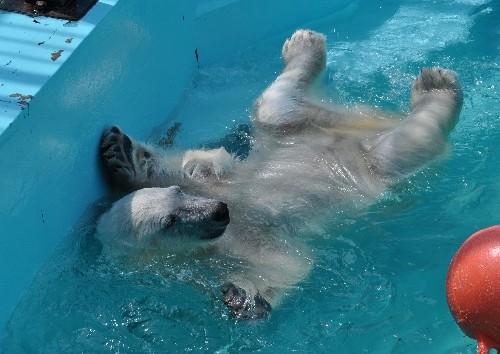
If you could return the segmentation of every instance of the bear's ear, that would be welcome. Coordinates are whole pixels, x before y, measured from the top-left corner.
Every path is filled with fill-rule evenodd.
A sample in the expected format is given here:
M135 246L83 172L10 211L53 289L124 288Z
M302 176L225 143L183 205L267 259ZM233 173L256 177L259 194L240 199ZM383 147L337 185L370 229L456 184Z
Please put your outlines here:
M163 221L163 229L166 230L175 224L177 220L177 218L175 215L169 214Z

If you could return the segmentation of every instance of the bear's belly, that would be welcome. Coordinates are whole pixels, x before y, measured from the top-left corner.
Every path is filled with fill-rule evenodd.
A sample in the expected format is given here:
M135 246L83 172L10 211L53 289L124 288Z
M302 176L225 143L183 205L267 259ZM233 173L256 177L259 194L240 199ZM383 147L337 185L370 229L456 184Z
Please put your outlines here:
M244 163L242 168L230 184L225 194L237 204L246 204L247 208L260 209L267 209L269 213L276 216L308 218L321 212L330 213L340 209L357 208L373 202L380 191L377 183L373 181L359 149L355 152L352 146L341 145L334 149L308 145L291 145L280 148L275 148L261 151Z

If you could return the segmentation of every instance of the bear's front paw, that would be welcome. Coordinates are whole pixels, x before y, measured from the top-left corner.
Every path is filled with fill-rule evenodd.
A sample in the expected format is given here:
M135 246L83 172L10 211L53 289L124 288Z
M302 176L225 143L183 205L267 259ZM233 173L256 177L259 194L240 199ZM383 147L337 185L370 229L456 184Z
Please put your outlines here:
M322 34L309 30L297 30L291 37L285 41L282 51L282 55L286 65L299 66L312 71L317 72L323 69L326 64L326 51L325 38Z
M211 150L189 150L184 155L182 163L182 170L184 175L195 180L201 180L209 178L219 178L231 170L234 163L233 157L223 148Z
M271 305L257 292L254 297L248 296L246 291L231 282L227 282L222 286L223 300L225 305L231 310L233 315L238 319L251 320L257 320L266 318L271 310Z
M439 68L438 67L422 69L412 86L411 99L412 108L424 97L429 93L433 95L440 92L450 96L454 100L458 103L461 104L463 97L462 89L458 80L457 75L454 71Z
M100 141L100 154L105 167L111 178L113 184L126 189L136 189L149 186L147 175L148 162L151 158L151 152L141 146L137 146L133 141L116 126L112 126L104 131Z

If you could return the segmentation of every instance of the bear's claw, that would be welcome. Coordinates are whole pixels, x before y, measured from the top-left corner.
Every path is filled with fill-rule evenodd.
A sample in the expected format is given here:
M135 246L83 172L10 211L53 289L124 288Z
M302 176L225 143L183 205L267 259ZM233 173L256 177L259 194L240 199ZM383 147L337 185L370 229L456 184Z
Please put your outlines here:
M231 282L225 282L222 287L223 299L225 305L231 310L233 315L238 319L253 320L265 319L271 310L271 305L258 293L251 299L247 294L245 290L235 285Z
M433 90L444 90L455 91L459 89L458 81L456 75L456 73L450 70L442 69L438 67L432 68L426 68L422 69L416 80L414 84L414 90L427 92Z

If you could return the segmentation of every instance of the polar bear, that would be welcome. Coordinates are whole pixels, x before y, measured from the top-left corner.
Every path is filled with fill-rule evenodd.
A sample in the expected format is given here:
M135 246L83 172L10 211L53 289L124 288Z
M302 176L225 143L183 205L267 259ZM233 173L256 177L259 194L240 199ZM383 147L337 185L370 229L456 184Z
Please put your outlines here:
M161 188L176 186L193 195L225 201L232 218L223 235L212 242L218 254L231 256L238 260L221 280L223 301L237 317L249 319L263 317L282 300L284 294L307 275L311 268L314 256L298 235L314 232L314 225L326 219L330 220L349 210L358 210L374 202L384 189L424 167L445 149L447 136L456 124L463 100L461 87L454 72L438 68L423 69L411 88L411 111L403 120L385 112L365 107L352 110L324 103L315 97L313 91L326 63L325 36L310 30L298 30L283 45L284 70L256 101L252 118L254 141L251 153L244 161L239 161L224 150L191 150L175 154L159 150L130 138L117 127L108 128L101 137L100 152L107 172L114 184L128 190L150 187L142 192L142 204L168 204L173 199L162 200ZM117 230L123 224L145 224L149 232L155 232L163 227L160 221L171 208L155 208L159 215L135 212L132 196L118 202L121 208L103 217L111 236L132 243L142 238L141 234L130 237L128 228Z

